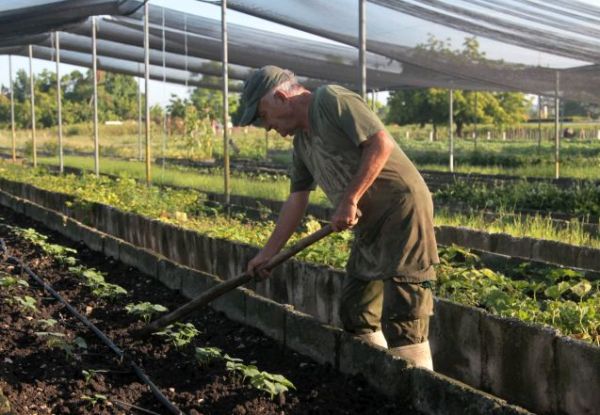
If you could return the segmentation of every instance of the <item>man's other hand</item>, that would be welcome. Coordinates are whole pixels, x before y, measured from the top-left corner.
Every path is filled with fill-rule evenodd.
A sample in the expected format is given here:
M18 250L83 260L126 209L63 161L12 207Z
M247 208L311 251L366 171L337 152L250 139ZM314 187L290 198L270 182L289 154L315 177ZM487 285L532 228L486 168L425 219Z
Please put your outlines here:
M352 228L358 222L359 216L357 206L355 203L341 201L331 219L332 229L337 232L347 229Z
M263 280L271 276L271 271L264 269L258 269L267 264L270 259L274 256L263 251L260 251L255 257L248 262L246 273L250 275L259 280Z

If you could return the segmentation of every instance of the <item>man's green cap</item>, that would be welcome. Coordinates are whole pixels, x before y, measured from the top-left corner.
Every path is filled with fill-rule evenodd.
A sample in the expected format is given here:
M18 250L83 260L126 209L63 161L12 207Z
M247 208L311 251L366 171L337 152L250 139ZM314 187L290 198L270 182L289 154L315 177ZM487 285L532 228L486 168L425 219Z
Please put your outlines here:
M240 102L242 114L239 123L242 126L252 124L257 119L258 106L260 99L272 88L290 79L289 72L279 67L271 65L267 65L252 72L245 82Z

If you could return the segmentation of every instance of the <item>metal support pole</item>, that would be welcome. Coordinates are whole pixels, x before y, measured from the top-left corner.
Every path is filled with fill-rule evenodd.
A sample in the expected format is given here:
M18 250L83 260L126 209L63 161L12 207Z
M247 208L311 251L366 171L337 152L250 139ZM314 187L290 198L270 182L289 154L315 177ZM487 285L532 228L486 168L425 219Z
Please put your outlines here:
M360 94L363 99L366 99L366 93L367 95L366 86L366 16L366 0L359 0L359 70Z
M60 39L59 32L55 32L56 63L57 101L57 112L58 140L59 154L58 152L59 160L59 170L61 174L64 173L63 143L62 118L62 93L60 73Z
M31 112L31 119L32 141L32 148L33 166L37 168L37 153L36 130L35 103L34 84L32 65L33 54L32 49L32 45L29 45L29 68L30 78Z
M145 129L146 151L146 182L149 186L151 182L151 160L150 125L149 93L149 73L150 71L149 58L149 5L147 1L144 5L144 38L145 60Z
M555 179L558 179L560 176L560 131L559 124L560 114L560 110L559 89L560 75L558 71L556 71L555 99Z
M96 17L92 17L92 61L93 83L93 118L94 152L94 169L96 177L99 177L100 172L99 157L99 145L98 122L98 105L97 82L97 67L96 36Z
M10 95L11 121L12 143L12 159L14 163L16 160L16 133L15 129L14 106L14 88L12 76L12 55L9 55L9 73L10 91Z
M141 83L141 79L138 75L137 82L137 89L138 111L138 161L142 161L143 157L142 150L142 114ZM142 72L139 64L138 63L138 74Z
M449 168L450 172L454 172L454 140L452 126L453 128L453 89L450 89L449 92Z
M541 95L538 95L538 139L537 146L538 154L541 150L542 137L541 120L542 111L541 107L542 103L541 102Z
M479 92L475 91L475 109L474 130L474 146L475 150L477 150L478 136L478 93Z
M162 66L163 76L162 80L163 92L163 99L166 83L166 48L165 25L165 10L163 7L162 12ZM163 111L163 133L162 148L161 175L161 179L164 179L165 159L166 155L167 137L167 116L166 111Z
M226 16L227 6L227 0L222 0L221 20L222 26L222 67L223 89L223 146L224 168L224 193L226 206L230 204L230 169L229 150L228 143L229 139L228 134L228 70L228 49L227 26Z

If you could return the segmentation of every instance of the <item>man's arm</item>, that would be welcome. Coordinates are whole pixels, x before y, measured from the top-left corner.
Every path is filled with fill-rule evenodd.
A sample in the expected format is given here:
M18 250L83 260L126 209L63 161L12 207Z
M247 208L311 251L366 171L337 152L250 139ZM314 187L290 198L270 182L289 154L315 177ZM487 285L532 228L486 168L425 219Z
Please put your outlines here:
M310 191L299 191L290 194L280 211L276 226L267 242L260 252L248 263L246 272L254 276L256 268L265 263L273 256L278 253L298 227L305 212L308 203ZM260 274L264 279L270 274L267 272L261 272Z
M360 145L362 150L360 165L357 171L345 191L331 219L333 230L340 231L352 227L357 223L357 206L359 201L363 195L376 179L387 161L394 147L394 142L384 129L370 136L370 137Z

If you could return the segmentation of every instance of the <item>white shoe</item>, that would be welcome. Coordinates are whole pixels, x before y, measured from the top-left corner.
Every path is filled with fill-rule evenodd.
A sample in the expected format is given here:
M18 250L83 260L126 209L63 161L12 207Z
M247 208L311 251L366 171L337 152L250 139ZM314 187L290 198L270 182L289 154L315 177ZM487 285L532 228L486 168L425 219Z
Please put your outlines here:
M433 371L433 364L429 342L426 341L421 343L402 346L390 349L390 352L394 355L413 362L415 366L425 368Z
M387 349L388 347L387 342L384 336L382 331L378 331L374 332L360 335L357 335L357 337L368 342L373 344Z

